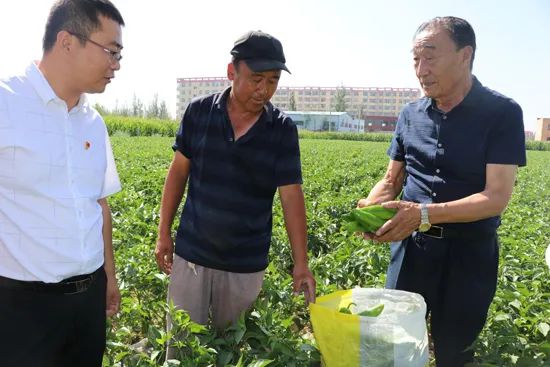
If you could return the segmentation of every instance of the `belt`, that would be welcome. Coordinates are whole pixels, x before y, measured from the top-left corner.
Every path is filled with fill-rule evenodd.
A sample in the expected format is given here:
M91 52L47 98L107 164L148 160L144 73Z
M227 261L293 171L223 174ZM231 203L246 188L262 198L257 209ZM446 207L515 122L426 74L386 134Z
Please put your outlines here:
M103 270L103 266L97 269L97 270L90 274L75 276L61 281L57 283L47 283L39 281L24 281L12 279L0 276L0 288L6 288L20 290L40 292L44 293L63 294L68 294L66 295L81 293L86 291Z
M433 238L440 239L460 238L464 239L468 239L483 238L492 236L496 233L494 231L490 231L470 230L466 229L462 230L458 230L451 228L439 226L432 225L428 231L424 232L417 232L419 234Z

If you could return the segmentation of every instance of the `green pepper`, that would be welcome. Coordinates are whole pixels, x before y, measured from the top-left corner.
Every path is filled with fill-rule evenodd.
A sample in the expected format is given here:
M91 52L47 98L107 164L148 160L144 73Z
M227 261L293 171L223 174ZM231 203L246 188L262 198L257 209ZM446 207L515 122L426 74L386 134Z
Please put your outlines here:
M354 209L352 212L354 219L361 224L367 229L371 232L379 228L387 221L379 217L370 210L366 210L366 208L362 208L360 209Z
M349 233L358 232L376 232L385 222L393 217L397 211L396 209L387 209L379 205L373 205L365 207L353 209L351 212L343 217L344 227Z
M352 302L346 307L341 307L339 310L340 313L351 314L352 314L350 308L352 305L356 306L356 304Z
M384 304L380 304L376 306L358 313L358 315L362 316L375 317L379 316L382 312L384 308Z

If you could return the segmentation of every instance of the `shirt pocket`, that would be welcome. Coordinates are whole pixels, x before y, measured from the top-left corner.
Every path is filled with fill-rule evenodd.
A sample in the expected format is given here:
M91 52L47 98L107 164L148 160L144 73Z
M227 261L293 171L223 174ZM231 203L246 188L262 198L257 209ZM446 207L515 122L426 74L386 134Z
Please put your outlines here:
M100 195L102 191L105 178L106 164L106 149L104 136L100 134L94 134L73 138L73 146L75 147L72 158L72 165L71 170L74 176L75 191L80 197L97 199Z

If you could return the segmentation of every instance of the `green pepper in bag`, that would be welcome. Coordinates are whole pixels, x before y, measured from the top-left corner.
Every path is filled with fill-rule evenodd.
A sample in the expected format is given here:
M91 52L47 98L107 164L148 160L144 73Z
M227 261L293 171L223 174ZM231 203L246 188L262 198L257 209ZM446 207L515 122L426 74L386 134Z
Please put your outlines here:
M358 313L359 316L378 317L382 312L384 309L384 304L380 304L376 306Z
M357 232L376 232L385 222L393 217L397 211L396 209L389 209L385 208L380 205L372 205L366 207L353 209L350 213L343 217L344 221L344 227L347 231L352 233Z

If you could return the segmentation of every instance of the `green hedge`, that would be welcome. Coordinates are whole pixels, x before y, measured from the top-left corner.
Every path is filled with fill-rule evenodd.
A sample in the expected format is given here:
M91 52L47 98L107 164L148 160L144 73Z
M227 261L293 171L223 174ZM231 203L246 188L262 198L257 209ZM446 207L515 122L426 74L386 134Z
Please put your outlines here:
M538 141L533 141L531 140L526 142L526 150L543 151L550 151L550 142Z
M104 117L109 134L112 135L116 133L120 133L132 136L175 136L179 125L176 121L133 117L115 116L110 115Z
M164 120L133 117L115 116L109 115L104 117L110 135L117 133L132 136L175 136L179 123L173 120ZM390 142L392 137L392 133L363 133L325 132L316 132L301 130L299 132L299 138L310 139L343 140L361 141ZM526 150L546 151L550 151L550 142L532 141L526 141Z
M357 133L335 132L316 132L304 130L299 130L299 138L314 139L341 140L363 141L386 142L390 142L392 137L392 133Z

